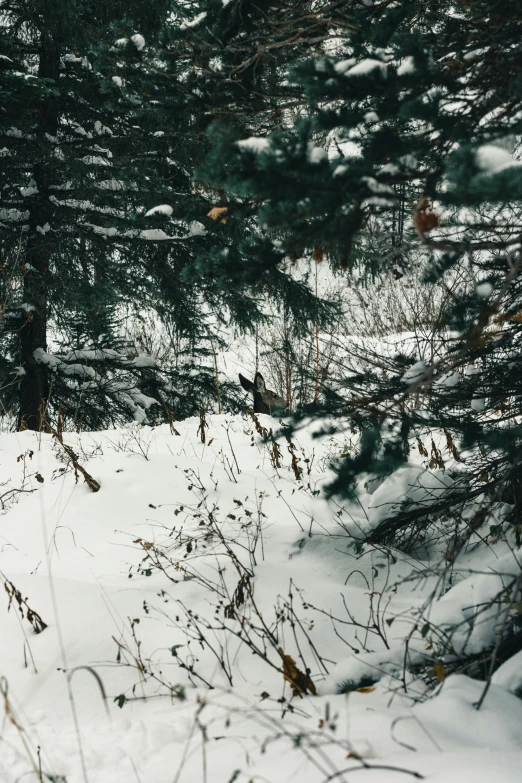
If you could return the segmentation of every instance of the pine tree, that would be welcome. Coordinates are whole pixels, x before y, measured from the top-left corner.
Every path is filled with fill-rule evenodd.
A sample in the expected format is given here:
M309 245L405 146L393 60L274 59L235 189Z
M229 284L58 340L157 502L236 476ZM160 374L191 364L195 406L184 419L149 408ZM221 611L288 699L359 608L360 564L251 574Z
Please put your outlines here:
M184 40L183 20L170 15L171 2L155 3L153 9L129 2L109 6L96 0L79 5L69 0L35 3L9 3L6 14L15 66L25 77L24 90L17 88L2 121L6 174L2 196L1 250L9 273L2 341L6 358L2 370L3 405L10 412L19 404L18 426L39 428L43 410L49 419L61 407L66 419L96 428L134 417L145 422L150 405L154 416L188 416L217 396L211 354L220 345L220 329L231 324L246 330L262 317L260 305L263 297L291 299L301 319L316 318L317 307L307 287L281 272L272 261L273 251L257 235L253 222L245 229L219 201L219 193L205 186L194 188L193 171L208 146L208 93L198 94L187 49L183 57L172 42ZM126 318L138 319L143 312L155 312L165 334L176 341L176 361L160 369L134 354L122 339ZM223 386L221 396L233 404L234 391ZM25 100L28 89L39 99Z
M158 100L144 101L140 93L154 60L154 43L168 15L169 2L156 2L153 9L140 3L36 1L4 4L6 29L9 33L9 60L2 60L8 100L1 119L4 172L1 207L0 241L2 250L4 315L2 334L3 356L1 385L4 408L10 415L18 406L18 426L39 429L44 415L51 420L59 408L73 424L96 428L133 418L145 422L150 407L154 417L166 415L165 406L177 417L196 412L203 402L215 396L215 375L206 357L219 342L219 325L238 319L248 323L256 319L256 304L244 288L223 290L210 275L187 277L186 271L202 249L217 246L207 197L193 188L191 162L200 146L200 135L185 114L166 117ZM145 312L155 312L165 334L177 333L184 350L183 362L161 368L133 353L123 339L126 319ZM175 83L172 101L179 104Z
M330 27L338 41L303 61L288 62L289 81L307 100L293 123L246 140L222 123L213 129L214 145L199 176L241 203L242 217L258 221L275 265L283 257L324 252L337 267L350 270L367 257L360 250L369 220L395 226L394 237L373 272L392 268L396 260L414 270L425 285L445 288L449 300L442 317L434 326L434 355L398 356L384 368L369 351L364 369L346 378L342 391L327 396L323 412L347 415L360 434L359 452L340 461L330 492L350 498L362 473L384 478L406 462L417 432L436 429L445 433L448 455L462 465L442 492L419 506L408 499L366 534L369 541L407 546L422 538L427 525L453 516L457 521L448 557L451 561L498 504L510 503L511 532L520 546L522 525L521 506L522 387L520 342L522 317L520 136L522 129L522 61L519 56L522 21L519 2L491 0L451 3L394 3L379 1L334 4L349 13L350 27ZM516 649L522 645L522 635L513 616L508 624ZM428 466L443 469L444 459L434 444ZM509 589L520 596L518 576Z
M275 274L285 260L296 261L302 254L302 243L294 243L293 248L283 243L279 225L274 225L270 237L258 233L258 209L249 197L249 186L246 180L233 186L237 141L245 156L253 158L262 152L265 135L287 127L294 115L306 109L307 101L302 86L289 76L289 66L306 61L310 55L332 45L338 46L339 33L350 28L348 3L304 2L279 4L270 2L252 3L247 0L233 0L225 5L218 0L191 3L190 14L185 3L178 3L178 14L187 19L171 36L170 46L178 53L189 54L188 82L197 112L212 124L208 132L209 147L204 166L198 167L197 176L202 186L212 186L221 197L222 205L238 230L238 240L224 262L214 254L200 257L200 270L211 268L218 275L220 269L232 270L235 277L254 281L267 270ZM325 154L318 146L315 154ZM222 177L223 165L227 173Z
M289 312L298 334L314 323L328 322L336 312L336 307L315 297L306 280L294 274L295 270L275 265L273 250L260 235L255 219L240 220L241 203L224 197L223 192L200 179L196 190L207 202L205 227L210 241L199 246L197 253L187 259L182 278L198 292L204 280L207 290L211 280L215 297L214 310L220 313L224 304L230 316L230 324L240 331L256 329L257 333L266 329L271 320L269 303ZM214 58L216 40L212 33L206 38L206 27L200 28L206 11L194 17L188 3L175 3L175 10L162 29L158 45L148 66L129 74L127 88L131 91L137 117L153 114L161 117L161 127L169 127L183 117L184 135L178 138L177 149L190 137L193 141L186 165L192 176L212 148L212 134L208 135L209 125L229 98L230 80L222 78L220 57ZM257 65L255 72L255 89L251 89L253 75L246 77L242 69L236 85L232 85L233 100L240 113L234 113L233 124L244 133L251 133L254 127L271 127L279 121L281 96L287 88L278 88L279 81L274 68L269 69L269 79ZM230 42L232 54L225 54L226 67L234 70L241 57L235 51L235 44L240 41L243 48L245 29L255 29L254 20L267 18L256 5L242 4L239 25L237 15L238 4L228 4L227 11L232 11L232 25L228 13L222 16L223 4L213 2L208 4L210 16L225 24L220 33L221 48L225 39ZM257 89L261 81L265 86L262 93ZM202 60L207 64L204 68L199 67ZM201 218L201 210L194 217Z
M349 4L353 27L338 48L344 53L323 51L321 55L297 64L290 79L306 94L308 110L289 127L247 143L232 136L218 138L204 168L208 180L243 199L266 228L265 238L288 254L311 252L320 245L338 266L350 267L354 245L372 216L394 216L408 194L417 194L409 222L416 234L417 258L430 258L425 277L428 285L471 257L478 287L455 300L444 327L460 330L461 342L416 380L416 388L443 378L450 369L476 363L483 355L500 350L497 340L484 340L484 330L495 317L503 322L502 346L517 334L518 202L520 198L519 164L506 147L520 132L520 65L513 51L521 22L515 3L483 2L469 5L442 4L430 10L422 4ZM477 436L476 425L450 413L457 392L438 389L435 419ZM398 376L391 385L373 392L384 400L405 389ZM330 155L314 145L317 136L330 137ZM477 379L464 382L468 398L475 396Z

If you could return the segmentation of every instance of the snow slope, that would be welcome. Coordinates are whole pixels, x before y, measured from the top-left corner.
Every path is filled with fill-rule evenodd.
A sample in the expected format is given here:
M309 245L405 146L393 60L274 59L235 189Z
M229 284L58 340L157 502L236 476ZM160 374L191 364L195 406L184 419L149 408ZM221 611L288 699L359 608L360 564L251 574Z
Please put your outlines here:
M430 781L516 781L522 760L522 702L509 691L517 672L495 678L479 711L475 709L485 684L460 675L448 677L432 690L403 670L406 636L412 657L429 658L429 639L413 633L427 598L437 586L436 575L412 582L412 575L426 570L426 562L381 548L359 553L348 531L368 528L378 508L405 495L405 480L388 483L398 495L383 492L386 482L356 503L342 505L322 498L321 489L331 476L328 462L346 446L343 435L318 442L307 427L294 439L293 455L283 438L275 461L273 443L264 444L250 418L211 416L204 427L197 418L161 428L130 426L117 431L64 435L84 467L102 484L93 494L50 436L26 432L0 436L0 496L5 507L0 519L0 578L15 595L0 602L0 781L45 780L72 783L163 783L253 781L318 783L361 776L369 783L422 777ZM455 587L441 595L430 610L440 624L458 619L474 590L486 589L472 570L471 554ZM318 695L294 696L282 673L283 656L291 656L303 674L306 667ZM489 568L509 574L519 564L515 554L501 542L480 555L482 578ZM339 695L339 683L355 683L368 678L368 687ZM47 627L36 635L26 606L38 613ZM276 428L274 420L260 415L260 426Z

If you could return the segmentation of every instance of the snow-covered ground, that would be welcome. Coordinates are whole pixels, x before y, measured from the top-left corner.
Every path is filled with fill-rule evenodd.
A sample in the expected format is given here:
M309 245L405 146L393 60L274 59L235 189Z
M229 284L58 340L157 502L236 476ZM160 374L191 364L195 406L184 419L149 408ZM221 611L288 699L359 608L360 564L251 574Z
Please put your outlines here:
M468 605L484 600L519 568L520 555L501 537L490 546L470 549L452 572L452 588L442 584L432 562L379 547L360 549L353 536L370 529L383 517L382 505L446 481L440 472L423 473L416 467L376 485L352 504L326 501L320 491L331 477L329 461L350 444L341 433L319 442L306 427L293 439L293 452L286 441L263 443L250 418L211 415L203 429L198 418L175 423L176 430L132 426L116 431L64 435L86 470L102 485L95 494L64 460L62 448L49 436L26 432L0 435L0 495L5 508L0 518L0 579L7 589L0 610L0 783L36 780L72 783L165 783L254 781L320 783L332 780L401 781L413 777L446 782L519 781L522 762L522 701L511 693L521 679L516 666L498 671L479 710L484 683L459 675L445 677L441 661L432 661L439 683L430 687L407 672L409 661L433 658L434 643L425 621L455 627L454 644L482 647L496 627L492 620L465 634L461 627ZM275 420L260 415L260 426L277 428Z

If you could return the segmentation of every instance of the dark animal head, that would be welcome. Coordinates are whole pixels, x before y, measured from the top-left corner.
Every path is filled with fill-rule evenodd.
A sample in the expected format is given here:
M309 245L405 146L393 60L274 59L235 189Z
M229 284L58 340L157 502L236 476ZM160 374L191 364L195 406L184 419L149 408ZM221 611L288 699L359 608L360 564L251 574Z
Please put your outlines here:
M242 386L246 391L252 393L254 398L254 405L253 407L254 413L262 413L271 415L283 413L286 407L286 401L273 391L266 389L265 382L261 373L257 372L253 382L244 377L243 375L239 374L239 379Z

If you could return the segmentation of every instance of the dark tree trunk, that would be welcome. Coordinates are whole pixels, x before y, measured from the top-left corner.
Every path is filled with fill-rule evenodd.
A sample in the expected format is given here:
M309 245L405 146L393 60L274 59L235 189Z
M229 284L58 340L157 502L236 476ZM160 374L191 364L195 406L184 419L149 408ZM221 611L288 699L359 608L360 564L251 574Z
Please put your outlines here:
M44 425L46 408L49 396L49 370L47 364L38 360L38 349L47 350L47 311L52 231L46 231L46 225L52 222L52 206L49 200L49 178L52 162L50 141L46 135L55 136L57 131L58 104L55 95L48 95L42 99L37 109L39 113L37 136L35 142L38 147L38 157L33 170L33 177L38 193L28 198L29 204L29 229L22 260L24 279L24 302L27 308L26 319L20 334L20 363L25 373L21 378L18 429L41 430ZM60 46L56 35L47 30L42 32L40 46L39 77L50 79L58 84L60 64Z

